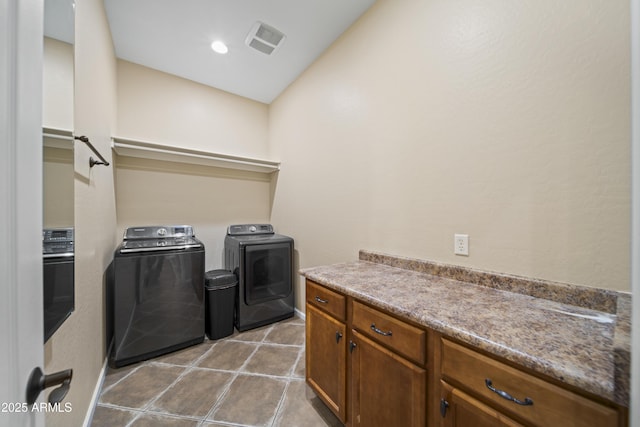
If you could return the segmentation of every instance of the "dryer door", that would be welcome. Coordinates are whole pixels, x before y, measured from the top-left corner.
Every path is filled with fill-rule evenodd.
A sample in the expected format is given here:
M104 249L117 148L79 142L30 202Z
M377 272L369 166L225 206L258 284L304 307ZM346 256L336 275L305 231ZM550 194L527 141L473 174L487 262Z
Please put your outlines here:
M290 243L277 243L261 245L247 245L245 251L245 304L253 305L272 300L287 297L292 291L292 248Z

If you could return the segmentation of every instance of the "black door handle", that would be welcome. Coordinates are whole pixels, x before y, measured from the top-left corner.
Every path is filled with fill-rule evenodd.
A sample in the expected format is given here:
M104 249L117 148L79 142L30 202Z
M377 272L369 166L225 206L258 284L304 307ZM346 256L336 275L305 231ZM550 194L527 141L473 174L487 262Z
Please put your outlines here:
M61 386L50 393L48 401L53 404L61 402L64 398L69 390L73 372L72 368L49 375L44 375L42 371L39 367L35 367L31 373L27 388L26 396L28 405L32 405L37 399L41 391L47 388L59 385Z
M447 410L449 406L449 403L443 397L440 402L440 413L442 418L444 418L446 415Z

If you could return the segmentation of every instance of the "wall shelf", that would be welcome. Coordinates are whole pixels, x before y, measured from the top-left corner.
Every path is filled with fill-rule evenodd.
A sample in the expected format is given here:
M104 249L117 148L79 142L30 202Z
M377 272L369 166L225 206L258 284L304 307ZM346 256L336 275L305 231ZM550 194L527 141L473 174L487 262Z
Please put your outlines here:
M280 162L224 154L205 151L195 150L117 137L112 137L112 149L120 156L132 157L200 165L243 170L264 173L271 173L280 170Z
M46 147L58 148L63 149L72 149L74 140L73 132L72 130L62 129L43 127L42 131L43 133L43 145Z

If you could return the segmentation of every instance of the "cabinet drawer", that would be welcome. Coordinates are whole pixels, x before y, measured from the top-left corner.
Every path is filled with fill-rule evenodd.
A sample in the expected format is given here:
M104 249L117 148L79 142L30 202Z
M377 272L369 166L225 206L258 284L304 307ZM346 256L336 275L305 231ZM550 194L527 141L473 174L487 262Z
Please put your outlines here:
M508 418L499 411L484 404L456 388L452 387L444 381L441 381L441 386L443 393L446 397L447 406L445 406L443 411L445 420L444 426L449 427L465 426L484 427L523 427L522 425Z
M315 283L309 280L306 280L306 299L307 303L329 313L337 319L343 321L345 320L345 311L346 305L344 296L340 294Z
M455 383L462 389L491 402L496 407L508 414L537 426L570 426L618 426L618 416L617 411L514 368L462 346L444 339L442 339L442 376ZM520 404L508 398L519 399Z
M422 366L425 362L425 350L426 332L422 330L376 310L358 302L354 301L353 306L353 327L374 340L387 346L398 353Z

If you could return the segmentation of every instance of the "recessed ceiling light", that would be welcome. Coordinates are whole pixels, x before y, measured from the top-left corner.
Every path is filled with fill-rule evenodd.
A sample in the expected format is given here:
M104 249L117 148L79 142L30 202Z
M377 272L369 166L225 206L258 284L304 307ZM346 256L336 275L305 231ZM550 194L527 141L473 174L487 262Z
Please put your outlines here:
M228 52L228 48L224 42L218 40L214 41L211 45L212 50L217 53L221 54L225 54Z

